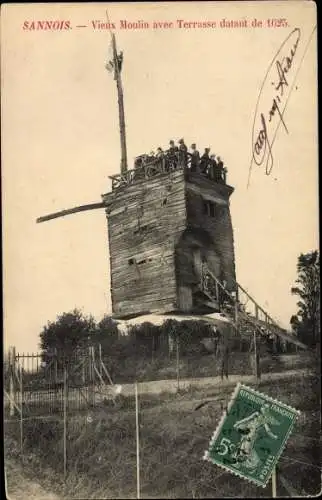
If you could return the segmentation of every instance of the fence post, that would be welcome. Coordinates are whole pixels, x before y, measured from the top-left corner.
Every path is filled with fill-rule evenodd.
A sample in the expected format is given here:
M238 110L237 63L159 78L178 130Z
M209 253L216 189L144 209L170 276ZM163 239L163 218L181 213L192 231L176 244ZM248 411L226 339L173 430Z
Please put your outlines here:
M89 395L90 405L93 406L95 405L95 381L94 360L94 346L89 346L89 386L88 391L89 389Z
M81 372L81 377L83 386L85 386L86 378L86 357L84 351L81 352L82 357Z
M273 469L271 481L272 481L272 498L276 498L277 496L277 490L276 473L276 465Z
M14 377L16 369L16 356L15 347L10 347L9 350L9 384L10 406L10 417L14 416L15 410L16 394Z
M19 370L20 374L20 442L21 456L21 460L23 460L23 369L21 365Z
M171 359L171 355L173 350L173 339L171 337L171 332L169 332L167 336L168 346L168 354L169 360Z
M258 367L257 350L257 343L256 332L256 328L254 328L254 366L255 378L257 382L258 376Z
M94 369L95 361L95 349L93 345L92 348L92 369L93 373L92 390L92 405L95 406L95 399L96 389L95 391L96 385L96 374Z
M92 353L91 346L89 346L88 349L88 384L87 389L89 398L90 406L92 403Z
M155 342L155 338L153 334L152 336L152 347L151 358L151 362L155 361L154 360L154 354Z
M178 333L176 336L176 363L177 381L177 391L179 391L180 374L179 371L179 360L180 362L179 355L179 342Z
M138 396L138 384L136 380L135 385L135 402L136 424L136 451L137 473L137 499L140 499L140 468L139 439L139 417Z
M68 395L67 392L67 370L66 361L65 359L64 366L64 375L63 377L64 381L63 392L63 456L64 476L64 480L66 480L67 472L67 399Z
M98 345L99 351L99 370L101 378L102 378L103 373L102 364L102 351L101 344Z
M58 355L57 348L55 348L54 356L54 371L55 383L58 383Z

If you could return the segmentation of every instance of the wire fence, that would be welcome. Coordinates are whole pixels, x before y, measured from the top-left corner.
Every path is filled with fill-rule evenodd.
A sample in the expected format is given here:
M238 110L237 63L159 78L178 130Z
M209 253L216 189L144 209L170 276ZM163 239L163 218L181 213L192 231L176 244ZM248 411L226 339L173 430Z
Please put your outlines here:
M232 371L241 379L242 360L248 363L248 373L255 382L248 350L232 352L228 382L220 380L220 359L215 352L205 351L203 355L187 346L187 342L170 345L161 341L149 350L138 342L134 347L132 338L107 353L98 346L78 352L67 360L53 356L44 363L32 355L28 372L22 355L11 354L16 360L13 368L9 362L5 378L5 423L6 453L25 462L34 462L35 456L59 475L71 498L116 498L133 497L135 490L138 497L183 498L207 498L215 496L233 496L241 489L240 480L201 460L217 422L225 409L235 383ZM320 448L318 437L319 413L314 402L309 403L316 391L308 386L308 375L301 376L298 368L300 360L293 354L280 354L279 367L284 364L285 373L279 370L281 376L277 383L272 383L263 375L263 392L283 401L292 401L292 405L303 410L290 447L286 449L279 469L299 492L310 492L313 486L292 481L292 473L297 474L296 466L310 471L310 478L319 471L319 461L312 451ZM249 496L270 496L270 486L264 489L241 483ZM214 400L207 407L199 405L208 398ZM298 372L287 379L289 367ZM138 398L134 397L137 386Z
M61 356L54 352L49 355L16 353L14 347L10 351L4 374L5 404L5 414L12 417L16 412L25 416L61 413L64 408L64 390L67 394L68 410L75 411L93 407L107 401L114 402L116 392L122 385L122 396L134 395L134 382L143 383L141 390L146 393L174 392L192 386L200 386L222 380L233 380L240 376L260 378L286 372L303 369L303 373L310 365L310 354L280 353L272 353L267 346L258 345L256 359L249 347L249 343L240 344L239 340L226 349L222 349L215 337L204 337L205 331L199 336L172 339L164 336L148 336L138 337L135 332L125 338L117 339L105 349L100 344L77 350L67 357ZM65 371L68 379L64 382Z

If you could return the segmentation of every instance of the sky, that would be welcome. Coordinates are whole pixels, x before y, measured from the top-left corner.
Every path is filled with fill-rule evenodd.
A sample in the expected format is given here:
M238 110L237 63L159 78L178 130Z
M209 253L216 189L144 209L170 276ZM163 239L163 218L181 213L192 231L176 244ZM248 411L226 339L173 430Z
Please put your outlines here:
M36 217L82 204L101 201L101 194L111 190L109 175L119 172L120 149L116 87L113 78L104 68L109 52L110 35L107 29L94 30L91 21L106 21L106 6L113 21L119 49L124 51L123 80L129 164L138 155L160 147L166 148L170 139L184 138L187 144L195 142L201 151L208 146L223 159L228 171L228 182L235 190L231 197L231 211L234 233L237 281L284 327L288 327L290 316L296 312L296 298L289 293L296 277L297 256L318 248L317 55L315 32L304 51L316 23L316 10L314 2L227 2L148 4L38 4L2 5L1 27L2 89L2 187L4 295L4 348L14 344L19 352L37 351L41 328L62 313L78 308L98 319L111 312L109 259L107 225L103 209L82 213L36 225ZM274 165L270 175L265 175L265 165L253 165L249 187L247 183L253 149L252 132L257 101L268 67L284 41L295 28L300 28L300 38L287 76L289 87L281 98L287 105L272 150ZM278 76L275 61L262 92L255 119L255 139L260 129L260 112L268 116L276 92L270 80ZM22 25L44 20L70 21L71 30L25 30ZM215 28L179 28L176 20L217 22ZM149 29L120 29L120 20L149 22ZM247 22L247 28L219 27L222 19ZM286 19L287 27L267 27L271 19ZM281 57L290 54L297 31L284 47ZM173 22L173 28L151 28L153 22ZM293 91L288 89L297 75ZM271 121L280 122L275 113Z

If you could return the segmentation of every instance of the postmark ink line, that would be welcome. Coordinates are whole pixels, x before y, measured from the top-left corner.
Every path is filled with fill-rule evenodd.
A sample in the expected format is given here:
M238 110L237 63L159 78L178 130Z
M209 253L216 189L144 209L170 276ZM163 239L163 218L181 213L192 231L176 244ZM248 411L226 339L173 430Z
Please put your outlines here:
M285 461L288 461L296 463L298 463L309 466L310 467L315 468L321 471L322 469L321 467L311 463L295 459L292 458L288 456L283 456L279 458Z
M307 439L315 441L321 443L321 439L316 438L309 436L308 435L295 432L293 432L292 435L295 436L303 438L303 439Z

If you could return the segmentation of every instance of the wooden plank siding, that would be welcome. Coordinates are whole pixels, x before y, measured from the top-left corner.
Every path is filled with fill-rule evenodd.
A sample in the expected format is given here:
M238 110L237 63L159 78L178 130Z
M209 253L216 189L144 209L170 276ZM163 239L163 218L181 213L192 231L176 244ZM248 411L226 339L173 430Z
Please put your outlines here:
M223 273L217 278L226 279L227 283L235 279L235 272L233 238L229 207L229 197L233 190L230 186L219 185L199 174L191 174L180 170L137 181L102 196L106 206L108 224L111 278L112 311L117 317L160 311L188 311L193 309L192 291L199 278L193 270L195 265L193 249L197 246L206 249L208 264L216 275ZM204 203L206 199L220 208L213 218L204 214ZM207 235L205 242L200 235L202 231Z
M176 309L176 287L174 249L175 243L185 228L186 220L185 188L183 171L177 171L133 183L119 190L108 210L108 222L111 276L112 309L114 314L119 315L135 314L144 311L168 311Z

